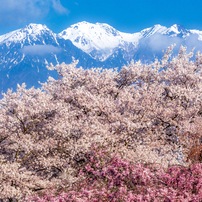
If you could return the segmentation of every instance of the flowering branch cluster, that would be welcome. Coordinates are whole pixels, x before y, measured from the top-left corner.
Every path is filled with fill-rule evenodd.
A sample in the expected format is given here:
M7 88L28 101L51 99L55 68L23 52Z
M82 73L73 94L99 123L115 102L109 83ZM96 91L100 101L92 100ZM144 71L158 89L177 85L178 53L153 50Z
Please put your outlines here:
M129 202L138 201L142 202L147 201L147 202L154 201L195 201L200 202L202 199L202 181L200 180L202 176L202 164L191 165L190 168L179 167L175 166L171 167L165 172L162 168L157 171L152 165L133 165L128 161L124 161L115 154L112 158L105 149L104 151L94 147L94 152L88 165L86 165L84 169L80 171L79 175L85 176L85 179L77 181L73 188L64 190L61 194L56 193L54 189L50 191L46 191L46 195L41 198L37 196L29 197L29 201L36 201L40 202L53 201L61 201L76 202L83 201L81 202L95 201L93 202L102 201L125 201Z
M195 62L189 60L194 53L185 54L186 48L182 46L177 57L170 60L173 47L171 45L161 60L148 65L143 64L139 61L123 67L120 71L97 68L85 70L81 67L77 69L78 60L69 65L63 64L49 67L50 70L57 69L59 76L58 80L49 77L48 81L42 85L41 89L25 89L26 85L18 86L17 92L7 91L0 103L0 190L2 198L16 198L22 201L26 196L36 194L40 195L42 191L52 186L59 190L63 187L70 187L80 178L79 171L90 162L92 151L91 145L95 143L104 149L109 149L110 153L119 153L124 160L128 159L134 163L156 163L166 168L179 164L185 167L201 160L201 150L200 138L202 106L201 96L202 92L201 73L202 55L197 53ZM179 152L183 153L183 160L179 162Z

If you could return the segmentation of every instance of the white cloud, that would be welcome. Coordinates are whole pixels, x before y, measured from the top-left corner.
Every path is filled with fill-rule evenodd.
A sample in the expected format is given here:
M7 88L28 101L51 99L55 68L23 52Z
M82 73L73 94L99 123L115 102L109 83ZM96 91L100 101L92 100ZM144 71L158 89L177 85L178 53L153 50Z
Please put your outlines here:
M177 54L179 50L181 45L188 47L186 52L190 52L194 47L196 48L195 51L200 50L202 50L202 41L199 41L198 39L198 35L191 34L187 37L186 38L182 38L177 36L169 37L171 36L164 35L157 33L148 38L140 40L140 46L143 47L150 49L153 52L158 53L162 52L162 50L166 51L168 47L172 45L172 44L176 44L176 45L173 51L176 55Z
M51 45L35 45L33 46L26 46L21 49L21 53L22 52L26 54L35 55L43 55L53 53L57 53L61 52L61 49L57 47L55 47Z
M58 14L65 14L67 15L69 11L61 5L60 0L0 0L0 24L5 25L9 25L26 23L30 21L33 21L37 19L41 19L48 15L50 10L51 9L52 9Z
M164 35L157 33L148 38L144 38L140 40L139 44L140 52L145 58L146 62L148 62L150 56L150 59L153 59L153 56L158 57L160 60L163 55L162 50L166 51L168 47L172 45L172 44L176 44L172 52L173 52L172 57L178 55L181 44L182 45L187 47L186 53L189 53L194 47L194 55L198 51L202 52L202 41L199 41L198 38L199 36L196 34L190 34L184 38L183 38L180 36L172 36ZM194 60L195 56L193 56L192 60L193 58Z
M195 47L194 53L195 52L199 51L202 52L202 41L200 41L198 40L198 36L197 34L193 34L191 35L190 35L186 41L187 50L188 52L190 51Z
M170 45L175 43L176 45L174 49L174 53L177 54L179 50L181 45L185 46L187 47L187 51L185 52L189 53L195 46L195 48L194 52L201 51L202 49L202 41L199 41L198 39L198 35L196 34L191 34L187 37L186 38L174 37L170 37L165 35L155 34L150 38L150 39L148 43L149 47L154 51L161 52L159 51L166 50Z
M158 34L159 33L155 34L149 38L149 40L148 44L150 48L154 51L161 52L162 50L166 50L170 45L175 43L176 45L176 47L174 48L180 47L181 44L183 44L183 39L179 37L170 37L166 35Z
M56 10L54 11L60 14L64 14L68 15L69 14L69 10L62 6L60 2L60 0L52 0L53 5L52 5L54 10Z

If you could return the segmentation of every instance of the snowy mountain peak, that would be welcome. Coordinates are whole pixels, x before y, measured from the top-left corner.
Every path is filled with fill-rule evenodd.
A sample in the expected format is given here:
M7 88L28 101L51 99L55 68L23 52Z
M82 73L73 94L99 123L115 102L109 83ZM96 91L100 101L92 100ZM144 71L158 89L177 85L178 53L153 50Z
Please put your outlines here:
M88 23L84 21L73 25L66 29L60 33L59 32L59 37L71 40L73 44L77 47L81 49L85 52L89 54L94 58L103 61L110 56L114 52L113 49L119 47L125 43L126 41L126 43L130 41L135 43L137 42L139 38L139 34L129 34L118 31L109 25L105 23L95 23L97 24ZM92 56L96 54L96 57Z
M42 30L43 31L50 31L47 27L46 25L31 23L30 24L23 28L21 29L24 31L28 31L29 33L33 33L38 34L36 33L40 34Z
M96 25L105 30L108 34L112 34L114 36L118 36L119 35L119 31L116 30L116 29L109 25L105 23L96 23Z
M167 28L167 30L161 34L165 34L171 36L176 36L183 37L183 38L187 36L188 34L189 36L190 31L186 29L185 28L184 26L177 24L172 25L171 27Z
M175 24L168 28L164 26L162 26L159 24L157 24L152 27L145 29L140 32L144 37L144 38L148 38L155 34L161 34L171 36L176 36L183 37L187 36L190 32L184 28L184 26L176 24Z
M105 23L98 23L98 22L95 24L84 21L77 23L72 25L67 29L62 32L60 32L64 34L64 31L71 29L69 28L80 31L81 32L89 31L97 29L110 30L117 31L114 28L109 25Z
M155 25L152 27L145 29L140 32L141 34L144 38L148 38L152 35L156 33L157 33L161 34L167 30L167 27L163 26L159 25L161 24L156 24L158 25Z
M173 29L173 32L174 30L177 34L178 31L178 33L183 32L186 30L184 26L177 24L172 25L170 28L170 29Z
M32 38L36 38L37 35L40 35L47 32L50 34L54 35L54 33L49 29L48 29L46 25L36 24L32 23L28 25L21 29L16 30L7 34L0 36L0 43L3 42L12 43L10 42L15 42L15 43L23 40L30 37L31 36Z

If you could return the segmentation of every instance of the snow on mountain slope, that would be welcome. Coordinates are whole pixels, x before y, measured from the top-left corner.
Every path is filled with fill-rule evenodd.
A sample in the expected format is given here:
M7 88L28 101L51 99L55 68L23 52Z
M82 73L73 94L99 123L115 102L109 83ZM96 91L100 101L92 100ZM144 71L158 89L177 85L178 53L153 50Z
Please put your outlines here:
M34 55L44 55L42 54L51 50L56 51L60 49L55 47L58 46L57 38L57 35L50 30L44 25L38 24L33 24L33 23L21 29L16 30L7 34L0 36L0 63L1 67L0 70L3 68L8 68L8 63L9 65L9 69L23 62L25 58L28 58L26 56L31 54Z
M84 21L73 25L68 28L60 33L58 37L71 40L73 44L77 47L81 49L85 52L91 55L92 51L97 51L99 56L100 52L102 56L98 58L99 60L103 61L107 59L114 51L113 50L118 47L124 46L126 42L127 43L133 43L134 46L137 46L138 42L141 37L140 33L131 34L120 32L115 29L107 24L103 23L98 23L94 24L90 23ZM97 59L97 57L93 57L95 58Z
M22 84L24 81L29 88L33 86L40 87L38 81L45 82L50 75L55 78L59 77L56 71L50 71L45 67L51 63L54 65L64 62L67 64L71 63L73 56L76 60L79 59L79 65L85 68L87 64L89 66L93 65L94 59L87 54L81 50L74 46L70 40L66 40L59 38L57 34L54 33L44 25L38 24L29 24L29 25L21 29L16 30L7 34L0 36L0 100L1 98L1 91L6 92L8 88L12 88L16 91L17 83Z
M85 22L80 22L71 26L57 35L64 39L70 39L75 46L87 53L92 57L101 61L104 61L110 56L118 49L122 49L128 53L132 50L134 51L136 50L140 40L144 38L149 38L155 34L166 35L172 37L187 37L191 33L182 26L175 24L169 28L159 25L161 24L154 25L154 26L132 34L120 32L109 25L105 23L98 23L94 24L90 23L83 21Z
M164 35L164 36L185 38L189 36L190 34L194 34L198 36L197 40L202 40L202 32L195 30L187 30L182 26L175 24L168 28L159 24L155 25L154 26L133 34L121 32L115 29L109 25L105 23L98 23L94 24L83 21L75 24L64 30L61 33L57 34L54 33L44 25L38 24L30 24L25 27L1 36L0 37L0 44L5 42L8 47L12 43L21 43L21 48L24 46L39 44L47 44L54 43L54 45L59 46L58 42L58 38L66 40L70 40L73 44L75 46L91 56L92 58L102 62L104 61L121 49L125 57L132 54L137 51L140 40L144 39L148 39L157 34ZM44 36L45 35L49 36L49 40L43 40Z
M153 27L147 28L143 30L140 32L142 37L147 38L148 38L153 35L157 33L161 34L167 30L167 27L163 26L162 26L159 24L155 25Z
M16 30L7 34L0 36L0 44L2 43L6 43L6 45L10 45L12 43L17 43L22 42L20 43L24 44L26 40L28 43L29 44L34 41L38 41L41 36L45 34L50 35L56 40L54 40L56 43L57 39L56 41L57 34L53 33L50 29L48 29L46 25L36 24L32 23L27 26L21 29Z

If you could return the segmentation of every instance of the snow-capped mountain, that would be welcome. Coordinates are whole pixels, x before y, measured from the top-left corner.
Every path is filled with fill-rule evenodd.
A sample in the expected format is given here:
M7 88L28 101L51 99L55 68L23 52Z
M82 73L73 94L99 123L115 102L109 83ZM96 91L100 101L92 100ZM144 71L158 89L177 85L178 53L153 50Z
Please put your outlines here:
M47 70L46 66L52 63L56 65L63 62L67 63L71 63L72 59L72 55L76 59L80 59L80 65L91 65L92 58L81 50L74 46L70 40L65 40L60 38L54 33L50 30L44 25L36 24L30 24L30 25L7 34L0 36L0 91L6 92L8 88L12 88L15 90L17 86L17 83L22 84L24 81L29 89L31 86L40 87L38 81L42 82L46 81L49 75L57 79L57 72Z
M173 37L179 36L180 35L184 37L186 37L189 32L189 31L184 28L183 26L175 24L169 28L168 28L164 26L162 26L158 24L159 25L154 25L154 26L143 30L142 32L144 32L144 38L148 38L153 35L159 33L157 34L167 35Z
M133 46L137 47L139 39L142 37L141 33L129 34L117 31L117 30L107 24L103 23L98 23L94 24L90 23L83 21L85 22L78 23L71 26L65 30L58 34L62 38L71 40L74 45L80 49L87 53L92 57L101 61L105 61L108 57L114 53L117 48L127 48L128 44L132 42Z
M195 32L191 30L189 31L183 27L179 25L175 24L169 28L160 25L156 25L150 28L145 29L140 32L132 34L120 32L109 25L104 23L98 23L94 24L90 23L84 21L73 25L63 31L59 33L59 37L71 40L74 45L88 54L93 58L100 61L104 61L114 54L118 49L122 49L125 53L125 58L137 51L139 45L141 40L150 38L150 37L158 34L173 37L171 38L179 37L186 38L192 33L197 33ZM202 35L198 33L197 34L201 36Z
M43 41L42 35L44 35L44 34L52 36L54 41L56 42L56 37L57 35L53 33L50 29L48 29L46 25L36 24L35 24L32 23L27 26L21 29L19 29L17 30L4 35L0 36L0 43L5 42L9 45L8 43L11 42L9 43L16 42L14 43L21 42L27 42L28 44L32 44L32 41L37 41L41 38Z
M55 65L63 62L67 63L71 63L73 57L80 60L78 66L81 66L85 68L98 67L103 67L107 68L118 67L119 69L124 65L129 63L132 59L137 60L141 59L143 62L147 62L163 56L162 50L174 43L177 44L173 52L177 54L181 44L187 46L189 52L194 46L198 50L202 50L202 31L196 30L188 30L181 26L176 24L168 28L164 26L158 25L148 28L136 33L124 33L119 31L105 23L98 23L94 24L86 22L80 22L69 27L58 34L54 33L44 25L38 24L31 24L21 29L16 30L7 34L0 36L0 91L6 92L8 88L12 88L16 90L17 83L21 84L25 82L28 88L32 86L39 87L38 81L45 82L50 75L57 79L57 72L50 71L45 68L51 63Z

